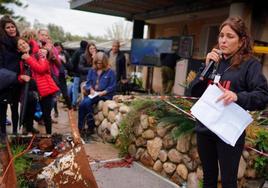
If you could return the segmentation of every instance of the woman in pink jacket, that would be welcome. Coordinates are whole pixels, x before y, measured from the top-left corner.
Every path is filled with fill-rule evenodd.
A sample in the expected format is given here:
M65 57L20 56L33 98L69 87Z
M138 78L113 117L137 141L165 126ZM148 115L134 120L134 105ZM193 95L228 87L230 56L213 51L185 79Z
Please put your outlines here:
M59 90L52 78L51 75L49 63L47 59L47 49L39 49L37 42L33 40L29 40L29 44L24 39L20 38L17 43L18 50L23 54L21 58L22 60L22 68L28 65L31 72L31 76L26 75L22 73L20 76L20 79L26 82L30 82L31 78L36 82L38 92L40 96L40 102L47 134L51 134L52 132L51 112L53 103L53 95Z

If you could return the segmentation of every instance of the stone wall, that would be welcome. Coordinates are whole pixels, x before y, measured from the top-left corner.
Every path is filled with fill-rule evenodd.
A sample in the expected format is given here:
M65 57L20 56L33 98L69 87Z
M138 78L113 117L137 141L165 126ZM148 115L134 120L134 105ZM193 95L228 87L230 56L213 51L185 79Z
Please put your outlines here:
M135 122L133 129L132 141L128 148L128 153L147 167L154 170L154 171L180 185L187 182L187 188L198 188L203 175L202 169L197 150L196 141L196 135L192 133L180 137L175 141L170 134L176 125L168 124L161 122L156 122L153 117L144 114L140 116L139 122ZM113 101L100 101L95 109L95 119L98 135L102 137L104 141L115 143L118 138L120 122L127 114L131 109L123 103L133 100L134 97L130 96L115 96ZM256 178L256 172L254 168L254 160L256 157L256 153L244 150L240 162L240 166L238 175L239 181L239 187L245 184L246 179L252 179Z

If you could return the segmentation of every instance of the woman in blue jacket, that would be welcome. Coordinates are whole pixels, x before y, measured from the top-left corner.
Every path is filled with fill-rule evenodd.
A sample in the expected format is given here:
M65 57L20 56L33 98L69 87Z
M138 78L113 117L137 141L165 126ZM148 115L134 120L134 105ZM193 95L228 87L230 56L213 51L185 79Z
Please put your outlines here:
M93 67L88 72L86 84L82 91L85 97L81 102L79 106L78 129L79 127L80 133L84 128L84 122L86 121L88 128L90 134L94 133L95 124L93 116L93 104L97 103L101 100L112 100L116 90L116 79L115 72L109 68L107 56L103 52L99 52L94 56L93 63Z

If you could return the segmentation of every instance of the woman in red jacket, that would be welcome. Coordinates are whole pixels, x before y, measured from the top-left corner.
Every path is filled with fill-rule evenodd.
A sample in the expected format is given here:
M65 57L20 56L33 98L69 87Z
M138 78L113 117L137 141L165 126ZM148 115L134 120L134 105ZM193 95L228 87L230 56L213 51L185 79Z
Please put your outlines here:
M27 75L23 74L20 75L20 79L27 82L32 78L36 83L38 92L40 96L40 101L42 112L47 134L51 134L52 130L51 116L51 112L53 104L53 95L59 90L51 76L50 70L49 63L46 58L47 54L47 49L39 49L37 42L33 40L29 40L29 45L24 39L20 38L17 44L18 50L23 53L22 57L23 62L30 67L31 73L31 77Z

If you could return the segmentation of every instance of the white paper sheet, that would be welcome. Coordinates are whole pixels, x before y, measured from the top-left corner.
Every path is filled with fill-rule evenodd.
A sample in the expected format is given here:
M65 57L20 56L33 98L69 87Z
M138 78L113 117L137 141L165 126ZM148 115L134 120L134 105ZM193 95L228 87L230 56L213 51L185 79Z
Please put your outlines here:
M90 94L87 96L91 99L92 99L99 95L99 92L96 92L95 90L94 94Z
M238 105L234 103L232 103L226 106L223 103L223 101L215 102L221 96L223 92L215 85L209 85L209 86L201 97L194 105L191 109L191 113L201 122L209 129L213 132L225 142L230 145L234 146L236 142L241 135L245 129L253 120L250 114Z

